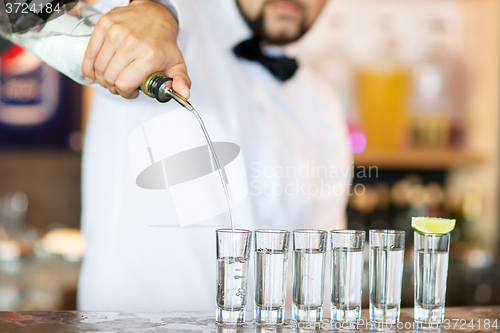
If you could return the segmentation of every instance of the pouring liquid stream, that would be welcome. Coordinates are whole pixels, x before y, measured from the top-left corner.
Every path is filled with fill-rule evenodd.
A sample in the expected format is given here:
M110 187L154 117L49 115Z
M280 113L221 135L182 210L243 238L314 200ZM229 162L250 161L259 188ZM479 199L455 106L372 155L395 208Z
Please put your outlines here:
M224 192L229 212L231 227L232 231L235 231L231 195L230 191L227 185L229 180L224 176L224 172L221 166L215 149L207 129L200 115L193 105L187 101L184 97L172 89L172 83L173 79L168 77L163 72L157 72L150 75L141 85L139 89L143 91L149 97L154 98L163 103L168 102L171 98L195 116L204 134L208 147L210 151L212 166L217 169Z
M218 171L221 182L224 192L229 212L231 228L234 233L235 230L234 225L234 221L232 207L232 202L230 192L226 182L226 178L224 176L223 171L219 162L218 157L213 145L207 129L201 117L197 111L193 106L191 111L190 107L189 110L196 118L202 130L208 145L215 167Z

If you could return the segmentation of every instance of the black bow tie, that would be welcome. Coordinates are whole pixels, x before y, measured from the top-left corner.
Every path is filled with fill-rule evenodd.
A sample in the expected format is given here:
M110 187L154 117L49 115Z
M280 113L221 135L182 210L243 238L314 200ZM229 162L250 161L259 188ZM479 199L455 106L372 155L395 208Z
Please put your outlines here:
M263 54L260 47L260 41L255 37L244 41L235 46L233 50L236 56L249 60L259 62L268 69L270 70L273 75L282 81L285 81L289 79L294 75L298 68L298 64L296 60L284 56L282 57L270 57Z

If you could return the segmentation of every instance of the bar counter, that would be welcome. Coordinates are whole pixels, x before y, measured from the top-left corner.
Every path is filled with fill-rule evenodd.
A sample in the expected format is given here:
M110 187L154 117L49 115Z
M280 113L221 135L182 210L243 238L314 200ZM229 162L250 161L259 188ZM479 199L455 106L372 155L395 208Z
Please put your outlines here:
M328 320L324 320L321 329L302 327L298 329L288 318L285 325L279 328L259 327L252 324L249 316L247 325L239 328L229 328L217 327L214 323L214 313L186 312L152 313L98 312L73 311L58 311L54 312L0 312L0 332L35 332L39 333L94 332L140 332L231 332L303 332L312 331L321 332L330 331L332 325ZM401 322L399 326L370 328L369 324L365 324L368 317L368 310L364 309L362 313L362 320L357 329L351 331L366 332L427 332L431 331L448 332L500 332L500 306L488 306L486 307L454 307L446 308L446 323L439 328L418 328L413 322L413 308L404 308L401 312ZM347 331L337 326L336 331Z

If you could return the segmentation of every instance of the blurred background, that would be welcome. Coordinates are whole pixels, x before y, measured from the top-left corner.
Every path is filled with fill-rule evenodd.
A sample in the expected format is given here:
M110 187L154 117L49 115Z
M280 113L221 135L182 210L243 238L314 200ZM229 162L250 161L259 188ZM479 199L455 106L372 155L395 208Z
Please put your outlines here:
M297 46L298 56L302 63L312 67L329 81L349 121L350 141L355 163L353 189L348 208L348 227L355 229L391 228L405 230L407 235L402 306L413 307L413 235L410 225L410 216L430 216L456 218L458 224L452 234L447 299L447 306L500 304L500 226L499 222L500 154L500 2L496 0L330 0L324 14L309 34ZM82 139L92 93L91 88L80 87L42 63L31 54L6 42L1 42L0 73L0 310L70 310L76 308L76 290L81 259L85 249L85 243L79 231L80 211L80 170ZM368 305L368 270L365 269L364 306Z

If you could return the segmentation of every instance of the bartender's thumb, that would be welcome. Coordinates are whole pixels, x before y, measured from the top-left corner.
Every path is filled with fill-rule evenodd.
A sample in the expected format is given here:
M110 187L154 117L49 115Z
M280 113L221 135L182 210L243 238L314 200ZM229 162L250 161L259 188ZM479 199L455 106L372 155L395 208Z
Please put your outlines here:
M166 74L169 77L173 78L173 83L172 87L174 91L175 91L187 99L190 97L190 93L191 81L187 73L187 67L183 64L179 64L169 69Z

